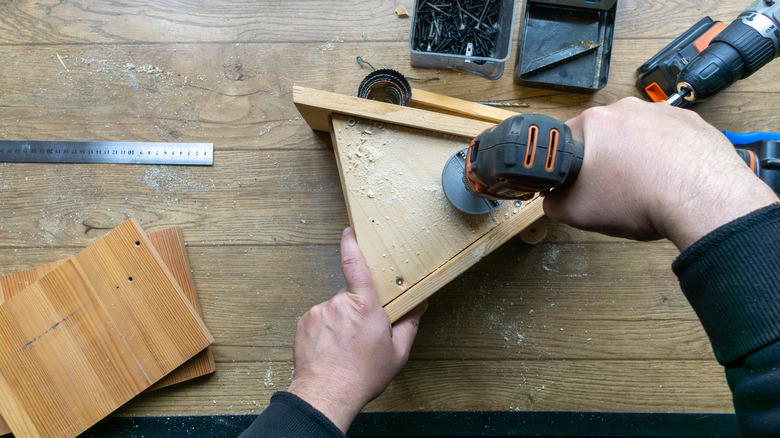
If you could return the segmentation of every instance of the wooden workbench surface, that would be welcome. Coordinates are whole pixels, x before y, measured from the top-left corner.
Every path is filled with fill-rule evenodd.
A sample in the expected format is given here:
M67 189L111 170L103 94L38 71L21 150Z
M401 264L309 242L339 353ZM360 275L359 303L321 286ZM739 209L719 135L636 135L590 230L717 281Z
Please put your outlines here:
M0 164L0 275L70 256L131 216L150 232L173 226L182 226L205 321L215 338L216 373L208 378L141 396L118 411L122 415L229 414L261 412L273 392L287 388L292 374L292 343L296 318L343 287L337 243L348 221L329 135L311 131L291 102L293 84L353 95L367 70L354 61L359 55L377 67L392 67L414 78L413 87L470 100L504 100L531 103L531 110L567 120L587 108L637 95L634 69L703 16L730 22L750 2L719 0L685 1L620 0L608 87L591 96L520 87L513 83L514 49L503 77L495 82L458 72L410 67L408 39L411 21L395 15L398 4L412 9L412 0L161 1L23 1L0 4L0 140L77 140L214 142L216 163L211 167L61 164ZM668 242L639 243L603 237L546 221L547 239L533 247L515 238L433 296L408 364L383 395L367 407L369 411L448 410L562 410L664 412L732 412L730 393L706 338L669 268L678 251ZM717 128L735 131L777 131L776 105L780 96L780 64L772 64L696 110ZM517 45L522 9L519 1L513 45Z

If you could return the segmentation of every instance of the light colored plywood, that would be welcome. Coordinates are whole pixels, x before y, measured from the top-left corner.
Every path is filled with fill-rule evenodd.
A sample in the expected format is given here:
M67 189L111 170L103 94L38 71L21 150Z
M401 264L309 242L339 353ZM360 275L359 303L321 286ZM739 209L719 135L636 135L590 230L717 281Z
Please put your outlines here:
M541 198L522 203L505 202L501 207L486 215L474 216L461 213L448 202L441 187L442 169L451 155L469 144L472 138L494 124L429 111L384 103L305 88L294 87L294 102L311 129L331 131L337 161L350 220L390 321L395 321L502 244L543 216ZM417 92L418 98L437 108L498 120L516 114L510 111L498 110L484 116L491 108L431 93ZM367 121L357 123L357 117Z
M441 187L441 176L444 165L452 154L469 143L471 138L434 134L372 122L358 122L345 116L333 115L333 140L349 215L381 300L391 321L395 321L478 261L542 216L541 202L538 198L525 203L507 202L489 214L478 216L463 214L449 204Z
M470 138L449 136L367 121L357 122L344 116L333 115L334 145L341 174L348 211L362 251L372 271L373 278L383 305L388 305L400 295L426 281L431 275L465 251L467 261L460 266L464 269L479 260L486 253L482 247L474 248L468 247L509 219L532 210L536 220L535 202L517 206L512 202L506 202L490 213L478 216L463 214L451 205L444 195L441 185L442 169L451 155L469 143Z
M16 436L76 436L208 346L213 339L143 231L132 219L112 231L0 306L0 324L4 329L0 342L0 411Z
M494 124L412 108L378 102L311 89L294 87L294 102L312 130L331 130L336 157L349 216L389 319L395 321L492 251L540 218L543 213L539 197L524 203L508 202L489 214L477 216L463 214L449 204L441 187L442 169L451 155L469 144L472 138ZM509 111L498 110L432 93L416 92L420 101L430 106L497 121L515 114ZM356 123L357 116L368 121Z

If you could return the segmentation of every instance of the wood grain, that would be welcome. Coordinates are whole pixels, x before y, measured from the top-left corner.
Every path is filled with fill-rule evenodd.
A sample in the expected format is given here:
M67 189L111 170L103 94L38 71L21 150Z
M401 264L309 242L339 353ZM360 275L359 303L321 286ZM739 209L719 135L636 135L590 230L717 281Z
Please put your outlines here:
M407 107L314 89L301 87L293 87L293 100L301 115L313 130L331 132L330 117L335 114L339 115L360 117L374 121L390 123L400 126L425 129L444 134L472 137L495 124L464 117L449 116L425 110Z
M637 361L610 360L596 361L524 360L476 361L456 360L410 361L382 395L366 407L365 411L466 411L475 410L524 411L572 411L726 413L733 412L730 393L720 366L714 361L641 360ZM274 391L286 388L292 376L293 362L277 362L226 363L204 389L192 387L177 391L168 397L141 396L120 410L121 416L142 415L152 411L161 415L184 412L194 415L210 415L225 412L232 413L257 412ZM609 384L605 384L605 376L609 376ZM199 403L205 397L209 403ZM446 392L440 388L452 388Z
M512 50L503 77L493 82L460 72L410 67L408 39L411 21L394 15L399 3L412 10L413 0L361 0L347 3L333 0L205 1L17 1L0 3L0 140L202 141L215 143L215 165L209 168L128 166L0 164L0 275L68 257L132 216L148 230L180 226L186 228L188 249L205 321L216 339L213 349L220 372L193 385L187 382L137 397L120 409L121 415L159 415L260 413L272 393L289 383L296 318L343 287L337 243L349 221L329 135L312 131L293 104L293 85L353 95L369 69L356 65L358 54L378 68L391 67L410 77L413 88L470 101L529 102L528 110L566 120L589 108L640 95L634 84L638 67L703 16L729 22L751 2L720 0L620 0L608 84L599 93L584 95L517 86L510 75L518 55ZM534 247L512 239L431 296L412 354L412 362L370 410L578 409L578 402L592 410L686 412L728 412L731 402L721 369L714 361L709 343L669 268L678 251L667 242L636 243L575 230L545 219L547 237ZM776 61L693 110L718 128L737 132L777 130L776 102L780 99L780 68ZM527 403L518 386L524 378L542 391L543 403ZM518 18L512 45L518 42L521 24ZM578 376L586 370L587 388Z
M470 138L436 135L429 131L411 130L371 120L358 122L342 114L341 99L329 94L321 98L328 111L333 111L329 117L332 121L333 143L351 223L371 273L381 301L392 323L422 302L436 291L542 216L541 199L521 203L507 202L489 214L473 216L460 213L447 200L441 187L441 177L444 165L452 154L468 145ZM439 115L426 111L413 111L407 114L395 109L396 120L418 120L435 130L444 129L438 123ZM351 105L351 111L361 115L362 107ZM449 126L449 116L443 116L445 126ZM306 95L318 94L313 90L308 90ZM305 110L312 114L313 105ZM473 136L482 131L470 131Z
M148 234L148 238L182 290L185 296L202 318L202 314L195 290L191 271L182 233L180 227L175 227ZM150 390L158 389L211 373L216 370L211 346L207 348L152 386ZM0 305L13 297L29 285L37 281L64 263L67 259L57 261L0 277ZM2 434L2 424L0 424L0 434Z
M175 227L148 234L150 241L177 283L181 288L187 300L194 308L198 316L202 317L202 313L195 289L192 274L181 228ZM213 373L216 369L213 352L209 346L157 382L148 389L155 390Z
M75 436L157 381L210 344L213 339L139 226L130 219L0 306L0 321L5 330L0 340L0 411L16 436Z
M499 123L505 119L517 114L516 112L509 111L451 97L414 88L410 105L418 105L424 107L430 107L464 116L477 120L483 120L492 123Z
M193 305L198 313L202 317L186 252L180 228L172 228L149 234L148 236L153 245L188 299ZM212 373L216 370L212 348L208 347L164 377L148 390L158 389ZM67 260L63 259L57 261L0 277L0 305L62 264ZM11 433L11 429L0 416L0 435Z

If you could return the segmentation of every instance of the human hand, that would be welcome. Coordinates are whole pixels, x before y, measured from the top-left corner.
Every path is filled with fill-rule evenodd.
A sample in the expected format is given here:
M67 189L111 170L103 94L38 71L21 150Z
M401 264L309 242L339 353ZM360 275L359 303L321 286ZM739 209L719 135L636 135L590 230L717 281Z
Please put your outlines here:
M774 192L751 172L722 133L707 123L694 112L672 107L664 103L648 103L635 98L626 98L612 105L589 109L568 122L575 139L583 142L585 149L582 168L577 180L569 188L553 190L544 200L544 212L553 219L583 229L640 240L669 238L681 251L717 227L779 200Z
M331 299L312 308L298 320L294 345L294 378L287 390L305 400L325 415L345 433L360 410L369 402L380 395L406 362L422 315L428 306L425 302L391 326L383 309L353 231L348 228L344 232L341 242L341 264L346 286Z

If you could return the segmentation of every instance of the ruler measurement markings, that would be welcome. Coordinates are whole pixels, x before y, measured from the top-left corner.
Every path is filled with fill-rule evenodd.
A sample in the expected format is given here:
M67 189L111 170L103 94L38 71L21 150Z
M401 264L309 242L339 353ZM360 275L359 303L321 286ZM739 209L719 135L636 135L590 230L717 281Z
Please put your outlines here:
M0 141L0 162L68 163L150 164L199 165L213 165L213 143L179 143L119 142L69 142L47 141Z

